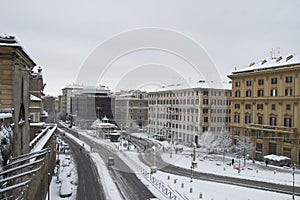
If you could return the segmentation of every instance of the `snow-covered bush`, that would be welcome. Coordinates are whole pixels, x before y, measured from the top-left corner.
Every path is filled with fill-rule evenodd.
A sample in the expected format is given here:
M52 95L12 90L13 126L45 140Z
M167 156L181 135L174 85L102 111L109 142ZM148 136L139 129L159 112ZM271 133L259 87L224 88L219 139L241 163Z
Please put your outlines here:
M11 141L13 134L13 132L11 128L10 127L6 127L2 125L0 128L0 172L2 168L6 164L10 156L11 152Z

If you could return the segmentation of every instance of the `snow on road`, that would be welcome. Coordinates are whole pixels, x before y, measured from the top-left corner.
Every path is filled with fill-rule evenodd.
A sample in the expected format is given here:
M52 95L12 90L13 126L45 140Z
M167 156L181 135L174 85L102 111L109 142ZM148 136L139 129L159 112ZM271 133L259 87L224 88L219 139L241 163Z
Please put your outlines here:
M91 153L90 155L97 168L99 176L100 176L100 180L103 186L107 199L115 200L122 199L121 195L115 183L111 177L105 163L98 153Z

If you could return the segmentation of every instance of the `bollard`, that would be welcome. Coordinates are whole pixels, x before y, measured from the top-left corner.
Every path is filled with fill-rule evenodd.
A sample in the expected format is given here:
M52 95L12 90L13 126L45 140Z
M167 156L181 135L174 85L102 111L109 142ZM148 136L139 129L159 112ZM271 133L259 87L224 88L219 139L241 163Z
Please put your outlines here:
M258 173L258 169L256 169L256 173Z
M199 194L199 199L202 199L202 193Z
M181 186L181 188L184 188L184 183L182 183Z
M176 184L177 179L174 179L174 184Z
M170 176L168 176L167 179L170 180Z
M226 168L224 166L223 170L226 171Z
M276 170L274 170L274 174L276 174Z
M190 193L192 193L193 192L191 187L190 189Z

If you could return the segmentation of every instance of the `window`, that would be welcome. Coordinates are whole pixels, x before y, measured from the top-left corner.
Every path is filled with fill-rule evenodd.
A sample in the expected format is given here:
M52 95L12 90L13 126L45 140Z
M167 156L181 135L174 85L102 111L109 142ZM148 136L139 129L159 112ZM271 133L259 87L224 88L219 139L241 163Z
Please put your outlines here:
M246 93L246 97L251 97L251 90L247 90Z
M263 104L257 104L257 109L259 110L263 110Z
M238 89L235 93L235 97L240 97L240 91Z
M286 110L290 110L291 109L291 105L290 104L286 104Z
M235 104L235 109L240 109L240 104Z
M234 131L234 135L240 135L240 130L236 129Z
M292 119L289 117L285 117L284 120L284 126L287 127L292 127Z
M251 104L245 104L245 109L251 109Z
M208 127L203 127L202 130L202 132L207 132L208 131Z
M270 118L270 125L275 126L276 126L276 117L272 116Z
M271 78L271 84L277 84L277 78Z
M208 105L208 99L203 99L203 103L204 105Z
M258 85L264 85L264 79L259 79L258 81Z
M222 105L222 100L218 100L218 105Z
M257 96L261 97L264 96L264 90L261 89L257 91Z
M204 117L204 122L207 123L208 121L208 117Z
M262 116L258 116L258 124L263 124L263 117Z
M277 96L277 89L271 89L270 94L270 96Z
M238 113L236 113L234 117L234 121L235 123L239 123L240 121L240 117Z
M210 95L209 94L209 92L207 91L203 91L203 95L206 96Z
M272 110L275 110L276 108L276 104L272 104L271 107Z
M236 81L235 84L236 87L240 87L240 81Z
M251 86L252 81L251 80L247 80L246 83L247 86Z
M260 143L256 143L256 151L258 152L262 152L263 146L264 145Z
M287 76L286 79L286 83L292 83L292 76Z
M247 124L251 123L251 116L250 115L246 115L245 118L245 124Z
M292 96L292 88L288 88L286 89L285 90L285 96Z
M207 114L208 113L208 109L206 108L204 108L203 111L204 114Z
M290 135L284 135L284 142L287 143L291 143L291 140Z
M256 133L257 140L258 139L262 139L263 137L262 131L261 133L260 131Z

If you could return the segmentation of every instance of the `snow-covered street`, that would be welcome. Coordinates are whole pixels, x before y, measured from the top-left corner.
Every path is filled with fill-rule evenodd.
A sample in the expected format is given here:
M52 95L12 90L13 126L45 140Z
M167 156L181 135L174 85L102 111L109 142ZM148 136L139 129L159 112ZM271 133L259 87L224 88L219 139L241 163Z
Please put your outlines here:
M249 200L254 199L271 199L284 200L291 199L291 195L248 188L212 182L204 181L193 179L192 182L190 177L179 176L159 171L154 174L150 174L150 169L140 161L138 157L139 153L135 150L131 148L130 151L126 150L120 150L119 143L113 143L107 140L96 138L92 131L77 130L81 137L86 137L92 141L93 145L105 145L119 152L118 154L135 173L140 180L150 189L157 198L162 199L168 199L158 187L157 182L159 182L165 186L171 191L180 199L218 199L222 200L237 199L245 199ZM252 166L248 168L247 167L239 173L231 166L222 163L212 158L204 160L197 156L197 167L193 170L223 175L237 177L244 179L251 179L272 182L282 184L291 184L292 178L290 170L288 169L284 172L278 172L274 169L266 170L259 169L259 170ZM83 144L86 151L90 152L90 155L97 167L100 176L106 177L102 183L105 187L106 195L108 199L122 199L122 198L115 184L109 175L105 162L96 152L91 152L91 147L81 140L76 138L70 134L65 133L67 137L71 138L81 145ZM186 168L190 168L191 158L187 152L191 151L191 148L185 147L182 154L173 154L172 158L170 158L170 153L167 152L162 154L163 161ZM299 187L300 183L296 175L296 185ZM55 195L53 192L51 194L54 199ZM157 180L155 183L150 180ZM144 137L144 135L139 136Z

